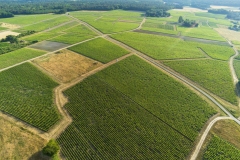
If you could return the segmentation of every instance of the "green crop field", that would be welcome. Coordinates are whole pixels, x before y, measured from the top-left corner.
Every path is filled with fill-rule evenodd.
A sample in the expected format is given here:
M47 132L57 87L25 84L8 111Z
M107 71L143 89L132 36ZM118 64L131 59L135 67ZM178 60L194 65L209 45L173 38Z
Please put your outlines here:
M240 41L232 41L232 43L236 45L240 45Z
M11 52L1 55L0 56L0 69L2 69L6 67L8 67L17 63L18 63L34 58L42 55L46 53L46 52L38 50L36 50L28 48L24 48Z
M99 12L72 12L71 15L75 17L88 23L93 26L99 30L104 33L110 33L119 32L123 31L132 30L138 27L142 20L142 14L144 13L138 12L125 11L119 10L115 10L117 11Z
M164 74L154 67L135 56L132 56L88 78L82 82L64 92L68 96L69 102L65 107L73 118L73 124L57 139L61 146L63 155L68 159L132 159L185 159L189 153L199 132L207 120L216 113L208 104L181 84Z
M0 95L1 99L0 104L0 110L7 113L12 115L42 130L46 131L57 122L60 118L57 112L57 110L54 106L53 97L53 90L58 84L54 82L49 78L45 75L36 69L35 67L28 63L26 63L21 65L0 73Z
M73 33L69 33L67 34L61 35L52 39L48 40L50 41L59 42L69 44L75 44L75 43L83 41L89 39L93 38L95 36L91 35L77 34Z
M41 41L46 40L52 38L56 36L58 36L58 34L50 32L40 32L42 33L37 33L33 35L28 36L21 39L28 41Z
M240 60L234 60L234 68L237 75L238 79L240 79Z
M0 27L0 30L6 30L8 28Z
M12 18L6 18L0 19L0 22L8 23L12 24L21 25L26 25L35 23L49 19L59 17L59 15L53 14L40 14L36 15L24 15L16 16Z
M203 156L203 160L227 160L225 159L234 160L239 160L240 154L240 150L233 146L229 143L228 142L223 140L216 136L213 136L205 151Z
M201 27L192 28L178 27L178 31L181 31L181 35L191 37L205 39L220 41L226 41L222 36L218 34L215 30L208 27L201 26Z
M61 43L74 44L78 42L80 42L94 37L95 36L97 35L92 31L83 25L77 25L77 26L70 28L64 31L67 34L61 35L50 40L50 41L61 42Z
M213 18L220 19L225 19L226 17L226 15L220 14L216 14L205 12L199 12L195 13L196 16L203 17Z
M170 34L176 35L180 32L176 31L163 29L159 28L147 27L142 27L141 30L143 30L157 32L169 34Z
M64 31L73 27L79 24L78 22L74 21L72 22L71 22L61 26L54 29L50 30L50 32L55 33L59 33L64 32Z
M230 47L228 46L212 45L208 44L198 43L197 45L204 51L212 58L222 60L228 60L231 56L235 54L234 50Z
M213 93L230 102L237 105L237 101L236 96L234 90L235 90L232 79L228 63L223 61L213 60L191 60L189 61L171 61L162 62L166 65L185 76L201 85L203 87L207 89Z
M129 33L123 33L110 36L118 40L123 42L140 51L158 60L163 59L167 59L186 58L201 58L206 56L196 47L196 43L190 42L186 42L180 39L162 36L154 35L139 33L127 32Z
M60 16L50 20L45 21L38 23L32 25L26 26L20 29L27 30L42 31L56 26L61 24L65 22L67 22L71 20L72 19L68 17L63 15L64 16Z
M88 57L95 60L99 61L103 63L107 63L113 60L125 55L129 52L114 44L102 38L98 38L88 42L77 45L70 48L69 49L73 51Z

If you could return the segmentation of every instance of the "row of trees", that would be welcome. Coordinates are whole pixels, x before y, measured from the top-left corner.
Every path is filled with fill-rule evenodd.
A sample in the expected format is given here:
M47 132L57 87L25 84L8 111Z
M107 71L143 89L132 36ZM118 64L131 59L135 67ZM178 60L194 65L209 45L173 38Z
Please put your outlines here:
M146 11L146 16L149 17L169 17L170 16L170 12L169 14L166 10L160 9L151 9Z
M113 10L118 9L129 10L148 11L154 8L160 12L156 14L161 16L161 15L165 16L166 15L165 11L174 8L174 5L169 5L157 0L140 0L136 1L128 0L118 0L117 2L114 0L83 0L79 1L61 0L56 1L50 0L40 0L36 1L36 0L31 1L19 0L20 1L9 0L8 2L1 0L0 1L0 10L17 15L20 14L33 14L54 13L61 14L67 12L67 11L88 10Z
M0 12L0 18L7 18L14 17L14 15L12 13L3 11L4 12Z

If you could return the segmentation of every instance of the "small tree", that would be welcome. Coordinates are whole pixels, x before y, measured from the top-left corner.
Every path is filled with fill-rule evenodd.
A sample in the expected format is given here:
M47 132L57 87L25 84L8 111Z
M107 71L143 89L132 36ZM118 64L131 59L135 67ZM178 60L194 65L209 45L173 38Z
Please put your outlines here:
M52 141L51 139L43 149L42 151L44 155L46 155L52 157L57 154L60 149L60 147L56 141L52 139Z
M184 20L182 16L180 16L178 20L179 24L180 23L184 22Z

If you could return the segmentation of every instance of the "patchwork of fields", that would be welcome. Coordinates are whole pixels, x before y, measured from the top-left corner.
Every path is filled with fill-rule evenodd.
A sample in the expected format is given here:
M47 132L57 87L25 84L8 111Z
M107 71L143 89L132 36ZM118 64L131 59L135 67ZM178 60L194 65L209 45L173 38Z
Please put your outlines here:
M213 116L225 115L217 110L215 105L200 93L171 76L166 72L162 72L156 65L163 65L170 68L194 82L218 98L225 104L232 105L234 109L224 106L235 116L239 115L237 91L231 73L231 58L236 53L225 39L217 31L221 30L221 26L228 26L232 23L223 16L204 12L170 10L171 17L157 18L145 17L144 12L114 10L112 11L86 11L70 12L63 15L53 14L31 15L23 15L10 18L0 19L0 30L10 30L25 34L32 30L36 32L19 38L18 43L27 45L23 48L0 55L0 108L1 114L12 117L31 128L42 132L41 136L47 139L56 138L61 147L61 157L68 159L175 159L177 160L189 158L199 138ZM231 123L215 124L201 152L201 159L213 159L217 156L221 159L238 159L240 152L240 142L236 139L239 125ZM199 26L186 28L177 23L180 15L185 19L196 20ZM240 78L240 56L236 56L233 62L236 74ZM141 59L140 53L134 53L134 49L154 59L153 62ZM8 42L0 42L0 50L12 45ZM234 135L230 139L227 133L234 132L228 126L235 126ZM5 129L0 136L0 142L4 142L1 135L9 135ZM81 21L88 23L103 34L99 33ZM239 45L240 40L232 39L233 45ZM10 150L5 157L10 157L14 151ZM70 114L69 122L65 125L66 117ZM35 148L37 151L46 140ZM126 45L112 41L112 38ZM185 36L196 40L184 39ZM29 129L20 126L24 131ZM19 157L25 157L19 154ZM2 120L0 116L0 124ZM32 157L40 155L36 154Z

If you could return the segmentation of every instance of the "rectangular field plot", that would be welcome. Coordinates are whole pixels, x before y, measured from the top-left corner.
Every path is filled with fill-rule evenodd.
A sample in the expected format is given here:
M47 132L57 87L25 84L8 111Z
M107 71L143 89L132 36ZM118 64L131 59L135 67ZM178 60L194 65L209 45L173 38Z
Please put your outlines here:
M59 35L60 34L49 32L42 32L40 33L39 33L32 35L22 38L23 40L30 41L41 41L49 39Z
M106 63L118 58L125 55L129 52L118 46L102 38L99 38L80 44L72 47L68 49L88 57L95 60L99 61L103 63Z
M178 61L169 61L163 62L163 63L185 76L199 84L203 87L207 89L225 100L234 104L237 104L237 101L235 91L234 93L235 88L234 88L232 79L230 71L228 62L224 61L214 60L208 59L210 60L200 60Z
M68 17L63 15L64 16L61 16L45 21L38 23L32 25L26 26L20 29L27 30L42 31L56 26L61 24L65 22L67 22L71 20L72 19Z
M48 41L44 41L36 44L34 44L28 47L41 50L50 51L50 52L61 49L62 48L64 48L70 45L62 43Z
M68 82L92 70L102 65L101 63L88 58L76 53L66 49L65 50L57 51L59 52L46 56L42 57L39 59L34 60L34 64L35 63L40 66L46 70L52 75L62 82Z
M174 160L185 159L188 155L199 132L207 120L216 113L207 103L182 85L161 72L146 62L134 56L132 56L88 78L82 82L64 92L68 96L69 102L65 107L73 118L73 123L61 135L58 139L62 149L62 153L66 159L127 159L149 159Z
M47 52L32 49L28 48L21 48L23 49L16 50L12 52L7 53L2 55L0 55L0 69L2 69L18 63L34 58L42 55L46 53Z
M194 58L202 58L206 56L197 48L196 43L192 42L186 42L178 38L175 38L163 36L154 35L139 33L130 32L126 33L123 33L110 36L112 37L127 44L136 49L158 60L163 59Z
M1 99L0 104L0 110L7 113L12 115L30 124L44 131L46 131L58 121L60 117L54 105L53 98L53 90L58 84L52 80L42 73L29 63L26 63L21 65L2 72L0 74L0 95Z

